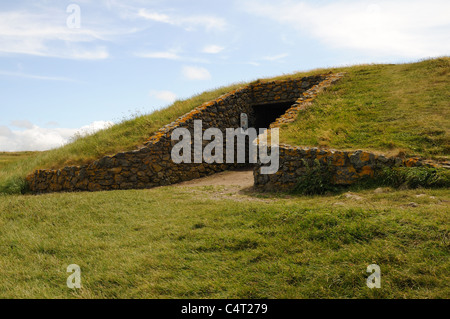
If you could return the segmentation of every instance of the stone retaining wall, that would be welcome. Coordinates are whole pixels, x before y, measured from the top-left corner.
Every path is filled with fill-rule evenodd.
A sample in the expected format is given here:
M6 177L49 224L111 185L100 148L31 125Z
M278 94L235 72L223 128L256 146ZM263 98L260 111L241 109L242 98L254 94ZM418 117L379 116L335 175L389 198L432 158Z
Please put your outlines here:
M32 192L37 193L44 193L62 191L92 191L122 189L139 189L171 184L205 176L221 171L241 166L246 164L207 164L203 163L175 164L171 159L171 150L173 145L178 142L171 141L171 134L174 129L181 127L187 128L193 136L194 120L202 120L203 130L212 127L217 127L223 131L227 128L237 128L240 124L240 113L247 113L249 120L249 128L254 125L255 117L253 105L258 104L295 101L310 89L320 87L320 83L328 84L327 80L331 75L319 75L293 80L289 80L265 82L256 82L226 94L213 101L207 102L162 128L150 137L143 147L132 151L124 152L111 156L106 156L88 165L67 167L59 170L38 170L28 176L26 180Z
M373 177L376 171L385 167L418 167L422 166L431 167L439 166L437 164L429 161L424 161L417 158L404 159L397 157L387 157L360 150L353 152L312 148L295 147L282 144L279 148L280 155L279 162L280 165L277 173L269 175L264 175L260 173L261 163L256 164L254 168L254 184L257 189L268 191L287 191L293 189L296 185L299 179L307 173L308 169L314 165L316 160L322 165L326 165L330 168L334 183L338 185L346 185L351 184L363 178L369 177Z

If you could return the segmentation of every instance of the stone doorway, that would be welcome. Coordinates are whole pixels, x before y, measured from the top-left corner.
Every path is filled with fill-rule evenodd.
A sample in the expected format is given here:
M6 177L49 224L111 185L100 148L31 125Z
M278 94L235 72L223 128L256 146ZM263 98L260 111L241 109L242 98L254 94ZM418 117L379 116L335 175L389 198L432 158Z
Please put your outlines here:
M262 128L269 128L270 124L274 122L282 115L293 105L295 101L289 101L287 102L275 103L267 104L253 105L253 108L255 119L254 127L257 129Z

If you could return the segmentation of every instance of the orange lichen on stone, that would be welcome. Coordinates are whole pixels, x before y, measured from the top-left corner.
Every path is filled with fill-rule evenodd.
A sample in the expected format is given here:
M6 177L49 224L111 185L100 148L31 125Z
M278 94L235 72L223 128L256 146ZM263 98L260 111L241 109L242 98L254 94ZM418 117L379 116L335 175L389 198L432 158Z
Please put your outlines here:
M350 173L356 173L356 169L352 166L348 166L350 167L347 167L347 171Z
M362 152L360 155L360 160L364 162L366 162L370 160L370 153L366 152Z
M373 177L374 173L373 168L369 166L363 166L361 169L361 170L358 175L361 177L363 177L368 176Z
M332 165L337 166L344 166L345 164L345 160L346 158L344 153L337 152L333 154L332 159Z
M316 159L319 160L326 158L330 155L331 152L327 151L325 152L327 153L322 154L318 154L316 155Z

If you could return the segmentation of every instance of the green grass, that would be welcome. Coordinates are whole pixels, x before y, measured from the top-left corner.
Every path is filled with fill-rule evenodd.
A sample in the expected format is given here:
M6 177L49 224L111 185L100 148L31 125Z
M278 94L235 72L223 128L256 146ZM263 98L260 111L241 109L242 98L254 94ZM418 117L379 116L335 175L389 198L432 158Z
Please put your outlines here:
M417 188L421 187L428 188L450 188L450 170L445 168L407 167L399 167L390 169L385 168L383 171L376 174L374 180L369 182L371 182L376 185L377 184L381 186L390 186L400 188L400 187L407 188Z
M157 189L87 193L62 193L37 196L0 195L0 298L449 298L450 248L448 205L450 198L448 190L413 190L395 191L386 188L380 193L370 189L356 193L362 200L355 199L344 194L318 197L300 197L260 194L240 195L236 201L226 194L218 198L219 189L212 187L189 189L177 187L162 187ZM79 264L82 272L82 290L72 290L66 287L68 264ZM369 289L366 285L366 267L374 263L381 267L381 289ZM413 201L417 207L410 207Z
M39 154L39 152L0 152L0 169L1 169L9 164L22 160L29 159L34 156Z
M352 150L363 149L382 152L389 155L403 154L407 156L417 156L436 159L448 159L450 150L450 58L446 57L409 64L389 65L364 65L332 69L333 72L342 71L347 72L346 76L324 94L319 95L311 107L301 112L295 122L282 128L279 136L283 142L290 144Z

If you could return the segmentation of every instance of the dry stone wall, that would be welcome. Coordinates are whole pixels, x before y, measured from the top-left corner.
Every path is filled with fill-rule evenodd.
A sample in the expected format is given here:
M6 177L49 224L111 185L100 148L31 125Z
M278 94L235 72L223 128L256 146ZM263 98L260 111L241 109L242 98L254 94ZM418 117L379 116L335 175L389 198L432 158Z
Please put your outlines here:
M288 102L297 100L304 93L314 86L318 86L332 75L330 74L327 76L321 75L308 77L286 81L273 81L267 82L257 81L251 84L248 88L254 105L262 105L267 104Z
M388 157L360 150L352 152L345 151L310 148L295 147L288 145L280 145L279 150L280 155L279 160L279 169L277 173L268 175L264 175L260 173L261 163L256 164L254 168L254 186L258 189L266 191L287 191L293 189L301 177L306 175L309 169L318 163L322 166L330 169L334 184L341 185L346 185L351 184L363 178L373 177L376 171L386 167L435 167L440 166L435 163L417 158L404 159L397 157Z
M171 159L171 150L176 141L171 141L171 134L175 128L188 128L193 138L194 120L202 120L203 130L212 127L220 128L224 133L226 128L238 128L240 124L240 113L248 113L249 127L253 126L255 119L253 105L258 104L295 101L305 92L327 79L331 75L319 75L300 79L254 83L226 94L213 101L205 103L173 122L165 126L151 136L144 146L132 151L119 153L112 156L106 156L88 165L67 167L59 170L38 170L27 177L27 183L31 191L35 193L43 193L63 191L93 191L123 189L138 189L166 185L201 177L213 174L217 172L238 167L246 164L224 164L188 163L175 164Z

